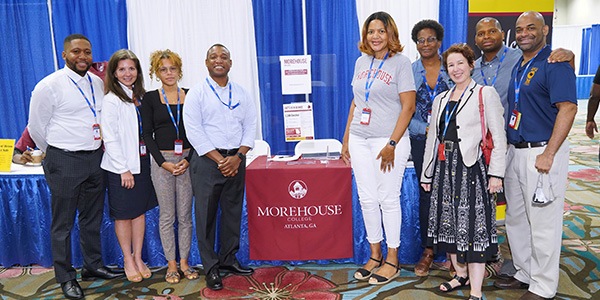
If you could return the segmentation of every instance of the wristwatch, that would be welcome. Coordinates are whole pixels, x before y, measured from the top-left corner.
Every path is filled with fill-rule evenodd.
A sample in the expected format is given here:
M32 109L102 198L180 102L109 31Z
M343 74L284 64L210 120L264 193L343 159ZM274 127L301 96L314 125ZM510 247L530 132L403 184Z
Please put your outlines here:
M389 143L390 146L395 147L396 147L397 143L396 141L392 140L390 140Z
M237 156L241 159L244 160L246 157L246 155L240 152L237 152Z

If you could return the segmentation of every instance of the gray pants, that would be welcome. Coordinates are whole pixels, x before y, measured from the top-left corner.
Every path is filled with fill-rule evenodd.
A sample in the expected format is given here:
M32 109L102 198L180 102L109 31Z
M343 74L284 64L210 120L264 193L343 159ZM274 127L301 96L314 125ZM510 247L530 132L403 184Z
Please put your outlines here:
M151 169L151 175L158 199L160 213L159 220L160 236L166 260L176 260L175 234L174 231L175 216L177 215L178 225L178 231L179 253L181 259L188 259L193 232L191 215L192 203L192 192L190 174L189 168L184 174L178 176L174 176L170 173L153 162ZM174 155L172 151L160 151L167 162L176 163L188 156L189 150L185 150L183 155Z

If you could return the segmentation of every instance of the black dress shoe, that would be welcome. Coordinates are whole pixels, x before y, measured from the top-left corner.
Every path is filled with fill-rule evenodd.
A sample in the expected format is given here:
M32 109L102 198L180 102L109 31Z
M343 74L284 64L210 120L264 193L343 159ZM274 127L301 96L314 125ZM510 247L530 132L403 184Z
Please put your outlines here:
M206 283L208 288L212 290L221 290L223 287L222 281L217 267L213 267L206 275Z
M65 282L61 283L61 288L63 293L66 298L71 299L82 299L84 298L84 294L80 286L76 280L72 278L72 280Z
M220 266L219 269L224 272L229 272L238 275L249 275L253 274L254 270L252 268L240 266L237 262L232 265L228 266Z
M511 276L504 276L494 281L494 286L500 289L528 289L530 284L524 283L515 278Z
M109 280L123 277L124 276L124 272L115 272L115 271L103 266L95 270L91 270L84 268L83 268L81 272L81 276L83 281L93 281L98 279L102 279Z

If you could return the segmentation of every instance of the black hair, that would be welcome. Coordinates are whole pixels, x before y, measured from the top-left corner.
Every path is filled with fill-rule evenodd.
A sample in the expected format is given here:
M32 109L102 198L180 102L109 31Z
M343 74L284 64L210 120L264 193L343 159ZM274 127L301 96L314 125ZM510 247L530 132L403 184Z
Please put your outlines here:
M411 35L412 40L416 43L418 34L422 29L427 29L427 28L431 29L435 31L437 40L441 42L442 40L443 42L444 33L444 29L442 25L438 22L434 20L428 19L424 20L422 20L415 24L412 30Z

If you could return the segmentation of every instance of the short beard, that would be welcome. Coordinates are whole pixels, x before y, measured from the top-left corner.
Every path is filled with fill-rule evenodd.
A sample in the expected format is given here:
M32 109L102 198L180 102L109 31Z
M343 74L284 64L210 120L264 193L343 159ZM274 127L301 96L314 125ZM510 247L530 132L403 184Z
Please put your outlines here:
M91 64L87 64L87 69L86 67L85 71L81 71L77 69L77 66L78 65L67 62L66 63L67 67L76 73L83 77L88 72L91 67Z

